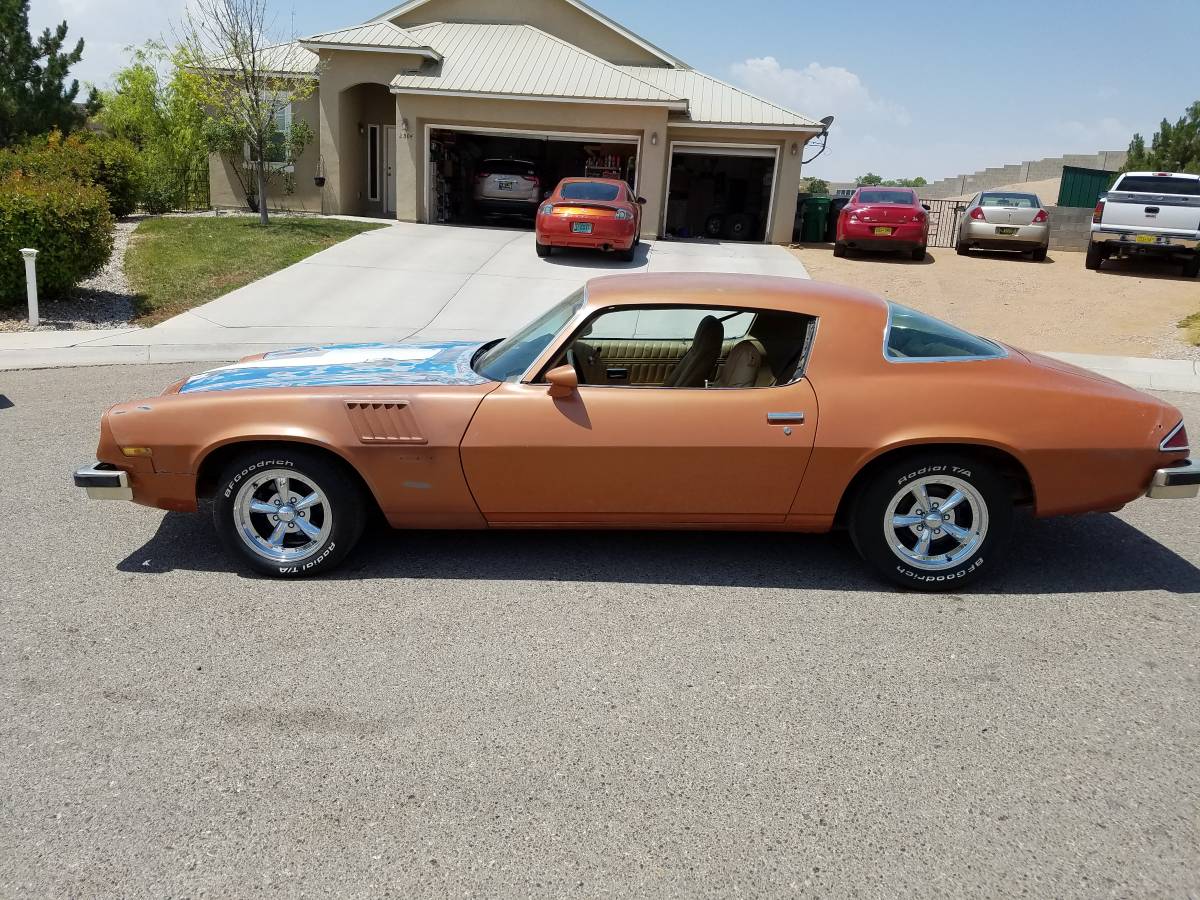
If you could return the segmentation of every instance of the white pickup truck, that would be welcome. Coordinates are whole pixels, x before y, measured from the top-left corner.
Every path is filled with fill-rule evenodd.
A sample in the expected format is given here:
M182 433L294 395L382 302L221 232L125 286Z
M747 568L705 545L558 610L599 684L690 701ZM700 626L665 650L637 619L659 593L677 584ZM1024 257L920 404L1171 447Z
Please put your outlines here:
M1123 174L1095 207L1085 265L1088 269L1099 270L1103 260L1116 256L1155 255L1182 260L1184 277L1200 277L1200 175L1157 172L1129 172Z

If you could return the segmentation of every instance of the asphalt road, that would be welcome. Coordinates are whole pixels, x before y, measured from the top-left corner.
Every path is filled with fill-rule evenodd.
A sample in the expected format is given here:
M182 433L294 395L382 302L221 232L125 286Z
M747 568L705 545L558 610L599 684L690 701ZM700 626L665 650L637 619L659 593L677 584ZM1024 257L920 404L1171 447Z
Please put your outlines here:
M0 373L0 531L6 538L0 584L0 896L706 897L895 896L1190 897L1200 892L1200 504L1139 501L1120 514L1026 523L1006 572L967 596L917 596L879 587L840 536L394 533L371 536L339 579L283 584L237 573L215 547L207 518L85 500L69 481L71 467L92 458L98 414L108 403L154 392L194 367L164 366ZM1200 424L1200 396L1172 397Z

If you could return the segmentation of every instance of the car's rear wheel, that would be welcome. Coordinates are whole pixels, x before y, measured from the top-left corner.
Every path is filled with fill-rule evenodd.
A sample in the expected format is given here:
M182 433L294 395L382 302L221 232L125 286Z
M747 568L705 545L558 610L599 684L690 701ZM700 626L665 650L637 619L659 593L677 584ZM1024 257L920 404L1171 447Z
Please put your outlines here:
M1032 251L1031 258L1034 261L1044 261L1047 257L1047 247L1040 247Z
M991 467L975 459L955 453L930 452L910 457L881 469L864 487L854 505L851 532L857 550L881 575L900 586L927 591L955 590L993 569L1003 555L1011 535L1014 511L1012 495L1004 481Z
M350 551L363 532L366 504L361 488L344 466L318 451L299 447L254 449L233 459L221 473L214 509L214 523L220 539L231 554L260 573L276 577L302 577L326 572L336 567Z
M635 258L637 244L635 243L627 249L618 251L616 253L617 258L622 262L633 262Z
M1184 262L1182 269L1183 277L1188 277L1193 278L1200 277L1200 250L1197 250L1190 259Z
M966 243L962 241L958 241L955 247L957 255L969 255L969 247Z
M911 258L916 261L924 260L926 256L926 248L925 246L914 248L911 252Z
M845 244L840 242L834 242L833 255L836 257L842 258L847 256L847 248Z
M541 258L546 258L550 256L552 252L552 246L544 244L535 240L535 247L536 255Z
M1087 249L1085 259L1085 267L1090 270L1099 270L1104 256L1102 251L1098 244L1090 243Z

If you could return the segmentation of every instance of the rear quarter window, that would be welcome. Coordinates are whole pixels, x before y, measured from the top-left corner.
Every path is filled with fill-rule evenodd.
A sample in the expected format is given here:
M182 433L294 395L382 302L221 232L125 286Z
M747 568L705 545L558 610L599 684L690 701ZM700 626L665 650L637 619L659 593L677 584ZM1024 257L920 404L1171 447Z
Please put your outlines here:
M1007 355L1003 348L990 341L964 331L931 316L895 303L891 304L885 344L885 357L892 361L906 361L995 358Z

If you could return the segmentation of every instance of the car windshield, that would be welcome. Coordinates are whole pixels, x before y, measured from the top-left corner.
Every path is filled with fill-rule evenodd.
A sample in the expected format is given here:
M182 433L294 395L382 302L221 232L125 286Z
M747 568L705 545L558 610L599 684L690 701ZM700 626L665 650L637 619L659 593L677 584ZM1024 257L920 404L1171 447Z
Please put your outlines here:
M563 185L560 194L563 199L583 201L612 201L617 199L620 191L617 185L595 182L573 182Z
M933 317L891 302L885 349L887 359L904 359L919 360L969 358L992 358L1006 356L1005 351L997 344L959 329Z
M516 333L480 354L472 362L475 372L493 381L516 381L527 369L552 340L575 315L585 302L585 291L581 288Z
M1040 204L1037 197L1031 194L992 194L986 193L981 196L980 205L986 207L1001 207L1038 208Z
M857 202L864 204L895 204L910 205L915 202L913 193L909 191L885 190L860 191Z
M1124 192L1158 194L1169 194L1191 196L1200 196L1200 179L1166 175L1125 175L1112 190L1119 192Z
M523 160L503 159L486 159L479 166L480 173L507 175L533 175L535 170L532 163Z

